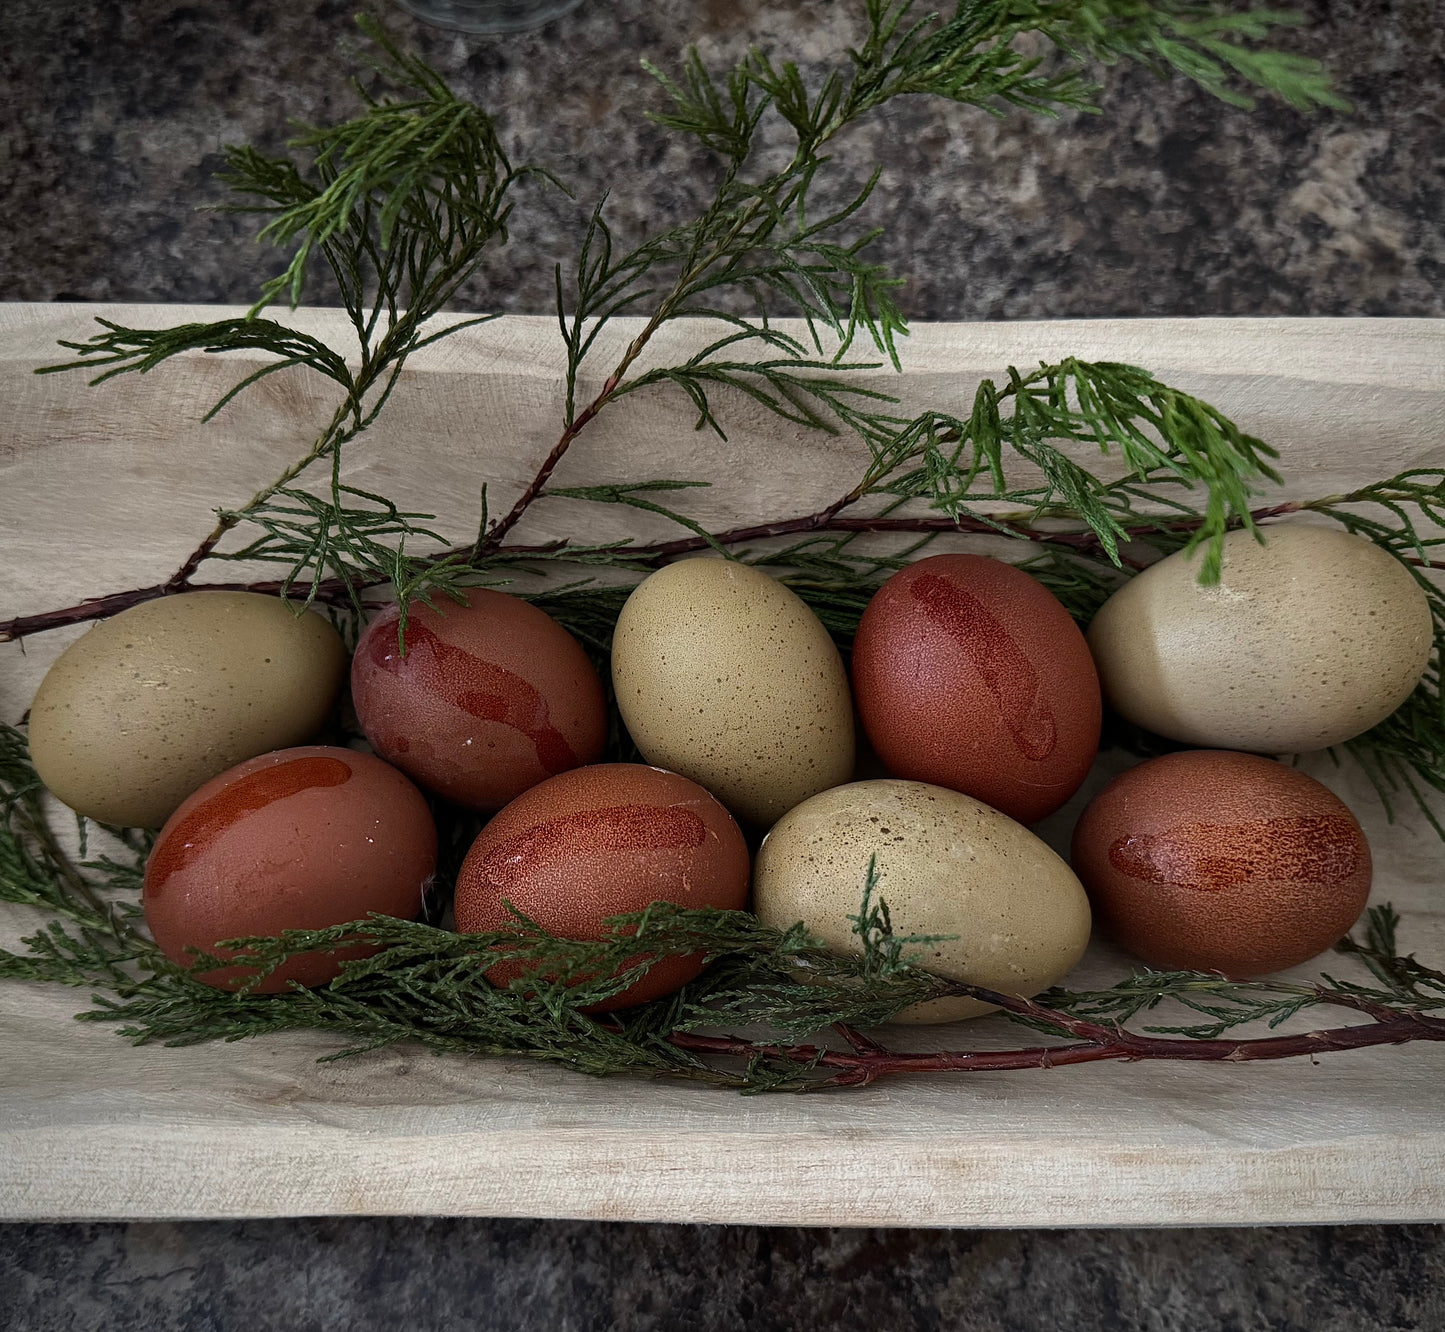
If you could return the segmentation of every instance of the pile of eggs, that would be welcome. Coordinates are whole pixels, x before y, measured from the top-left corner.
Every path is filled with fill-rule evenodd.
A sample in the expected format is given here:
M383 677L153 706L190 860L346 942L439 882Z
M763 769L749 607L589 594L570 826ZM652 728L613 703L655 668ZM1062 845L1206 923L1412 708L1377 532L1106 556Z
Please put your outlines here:
M437 835L427 794L487 816L456 877L455 923L464 933L506 928L513 907L562 937L598 938L607 918L654 903L751 910L778 928L798 923L839 951L859 947L852 923L871 866L898 933L931 937L919 960L942 975L1001 992L1030 996L1061 980L1081 958L1094 923L1149 965L1255 976L1298 964L1336 943L1356 921L1371 887L1370 847L1350 810L1319 782L1266 755L1324 748L1354 737L1392 713L1423 676L1432 640L1429 605L1410 572L1371 543L1333 528L1294 524L1226 537L1221 582L1202 587L1194 555L1170 555L1122 586L1083 633L1046 587L1013 565L961 553L920 559L883 583L861 617L848 666L821 621L795 593L757 567L703 557L665 566L632 591L616 624L610 672L619 715L647 764L602 763L609 727L606 691L586 652L562 626L526 600L474 589L464 604L382 611L368 624L350 661L350 696L372 752L313 743L332 720L348 664L341 639L324 618L251 593L186 593L139 605L94 628L62 654L41 685L29 717L32 754L41 780L67 805L106 824L160 828L145 874L144 912L158 945L179 964L229 938L343 924L373 912L415 919L437 869ZM1192 747L1130 768L1088 804L1074 831L1070 866L1026 826L1060 810L1081 787L1097 755L1104 702L1129 722ZM293 959L260 988L324 984L359 948L340 935L335 949ZM624 1007L666 994L699 974L699 958L667 958L608 1006ZM946 1021L987 1011L974 999L946 999L909 1011L904 1020ZM233 989L250 974L238 963L202 977ZM495 965L488 977L505 985L518 973Z

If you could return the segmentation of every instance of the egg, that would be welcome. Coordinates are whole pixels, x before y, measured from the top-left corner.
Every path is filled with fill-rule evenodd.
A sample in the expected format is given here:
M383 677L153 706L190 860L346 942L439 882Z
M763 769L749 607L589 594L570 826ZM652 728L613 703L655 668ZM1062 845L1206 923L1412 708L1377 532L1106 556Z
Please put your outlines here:
M854 761L853 715L846 673L837 649L820 620L796 594L760 569L727 560L703 558L674 563L649 576L631 593L617 621L612 654L613 684L622 718L643 756L651 763L681 773L707 788L744 822L764 827L808 796L850 779Z
M1216 587L1198 584L1199 554L1175 553L1147 569L1120 588L1100 610L1087 633L1108 702L1120 715L1152 732L1193 745L1274 753L1318 750L1351 739L1389 716L1410 695L1425 671L1432 644L1432 618L1425 594L1406 567L1372 542L1336 528L1295 523L1263 528L1264 545L1243 529L1225 535L1222 579Z
M1103 925L1130 951L1157 968L1219 971L1237 979L1269 973L1301 963L1332 946L1349 931L1366 904L1371 881L1371 855L1365 836L1350 810L1322 784L1296 769L1257 755L1218 751L1186 751L1151 760L1124 772L1090 803L1075 830L1072 859Z
M763 841L754 868L754 910L764 923L782 930L800 922L827 946L842 953L862 951L849 917L858 915L871 858L878 874L877 897L887 904L895 934L952 937L916 948L917 964L951 979L1026 998L1061 980L1077 963L1088 943L1091 915L1085 892L1066 863L1027 828L978 800L943 787L904 780L886 779L846 784L813 797L780 819ZM909 1022L948 1022L992 1011L989 1005L968 997L950 997L914 1006L894 1020Z
M924 558L894 575L877 590L861 618L852 653L852 683L863 728L878 755L892 775L948 787L972 796L1022 822L1032 823L1059 809L1082 783L1097 753L1102 709L1098 680L1086 640L1063 605L1030 574L997 560L962 553Z
M40 780L63 802L85 815L111 825L158 828L187 796L208 779L255 755L312 739L327 721L345 675L346 653L340 637L325 619L311 612L298 615L281 598L240 592L200 592L167 596L132 607L90 629L58 658L40 685L30 712L29 745Z
M397 607L384 611L366 628L354 656L351 677L353 699L361 725L376 751L426 788L467 807L492 812L546 778L600 759L607 736L607 711L602 685L585 651L565 629L543 611L518 598L491 590L468 590L467 605L411 606L405 630L403 653Z
M424 797L402 774L372 755L339 748L311 745L258 756L209 781L180 805L161 830L146 865L143 900L146 922L163 953L183 966L195 963L190 948L212 951L219 940L333 926L378 913L411 919L418 915L436 864L437 833ZM291 981L317 986L335 977L344 958L363 956L371 949L354 947L293 958L255 987L258 993L282 990ZM220 988L235 989L254 971L238 966L202 974L201 979Z
M693 908L741 909L747 904L749 857L743 835L726 809L702 787L679 775L639 764L605 764L582 768L548 779L516 799L489 822L471 846L458 876L455 899L456 925L463 933L505 929L514 919L503 904L508 902L554 935L575 939L601 939L607 918L642 910L656 900ZM671 992L700 974L701 957L662 958L643 979L599 1007L606 1010L632 1006ZM488 977L501 986L522 972L519 964L493 966Z

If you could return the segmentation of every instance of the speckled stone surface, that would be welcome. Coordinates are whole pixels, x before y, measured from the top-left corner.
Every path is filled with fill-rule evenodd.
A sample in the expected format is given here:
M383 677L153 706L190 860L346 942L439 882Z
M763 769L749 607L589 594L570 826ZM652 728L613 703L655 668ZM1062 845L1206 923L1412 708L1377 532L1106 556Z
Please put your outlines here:
M397 1219L391 1220L0 1227L0 1324L14 1332L107 1332L111 1329L275 1332L421 1332L464 1327L479 1332L735 1332L815 1332L1436 1332L1445 1325L1445 1230L1435 1227L1190 1231L932 1232Z
M191 209L222 196L210 179L224 142L279 146L291 117L322 121L351 113L350 61L336 51L359 4L379 13L468 93L497 110L513 157L547 164L575 186L576 203L536 186L519 195L513 238L466 295L471 307L536 312L551 309L553 263L570 255L586 210L609 188L613 220L624 235L684 216L711 179L709 161L640 118L661 96L637 63L642 56L672 68L689 40L712 62L732 61L753 41L817 65L855 38L857 6L837 0L594 0L539 32L490 40L433 30L375 0L124 0L123 4L9 0L0 5L0 299L248 302L276 259L246 243L253 224ZM839 141L839 178L856 182L875 160L885 168L869 217L890 229L878 253L907 281L903 302L916 318L947 319L1189 315L1439 315L1445 312L1445 44L1437 0L1303 0L1308 23L1289 44L1332 65L1356 110L1306 116L1273 104L1251 114L1222 105L1182 82L1160 85L1138 70L1107 71L1103 116L992 119L979 111L910 99Z
M403 1219L0 1227L0 1328L38 1332L163 1329L587 1329L1019 1329L1342 1332L1445 1329L1445 1230L1433 1227L1187 1232L1035 1232L817 1231ZM975 111L909 102L839 143L838 190L885 164L869 218L890 228L878 254L906 279L904 305L916 318L977 319L1151 315L1445 315L1445 45L1437 0L1303 0L1308 23L1292 46L1330 61L1355 105L1353 114L1231 109L1178 82L1161 86L1135 70L1106 73L1105 116L993 120ZM210 178L228 141L277 147L291 119L335 119L355 106L338 49L359 0L3 0L0 4L0 300L249 301L276 258L247 243L252 224L191 207L222 197ZM705 192L709 162L640 120L637 109L660 104L637 59L672 65L691 39L709 60L732 59L752 40L818 63L852 38L851 6L822 0L594 0L540 33L488 40L431 30L373 0L362 0L466 90L497 110L510 152L551 167L575 185L577 202L531 186L519 199L512 240L464 296L473 309L550 310L553 263L570 255L586 209L610 188L614 223L625 236L681 217Z

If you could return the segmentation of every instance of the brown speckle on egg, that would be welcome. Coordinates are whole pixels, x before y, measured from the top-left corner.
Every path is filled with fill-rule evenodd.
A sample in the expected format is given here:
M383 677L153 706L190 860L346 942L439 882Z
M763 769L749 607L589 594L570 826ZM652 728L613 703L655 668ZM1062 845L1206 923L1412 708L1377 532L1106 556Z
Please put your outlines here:
M94 819L123 826L159 827L192 791L213 776L254 755L311 739L321 729L336 700L345 671L345 649L335 629L316 613L299 614L278 597L236 592L204 592L168 596L135 606L94 627L65 651L47 673L32 705L28 743L40 778L65 804Z
M619 618L613 642L612 673L622 719L648 762L689 776L714 794L745 823L765 827L799 801L851 777L854 760L853 716L847 680L839 652L819 619L795 593L762 570L728 560L705 558L681 561L652 574L632 592Z
M1432 642L1431 612L1425 595L1406 566L1371 541L1336 528L1291 522L1262 529L1263 543L1248 531L1233 531L1224 538L1222 580L1211 587L1198 582L1200 553L1176 553L1150 567L1117 590L1094 619L1087 634L1108 703L1123 717L1155 733L1190 744L1267 753L1313 752L1352 739L1388 716L1411 694L1426 668Z
M1153 966L1170 969L1216 970L1237 978L1265 974L1301 963L1332 946L1352 927L1367 901L1371 879L1371 855L1363 832L1347 807L1321 783L1291 767L1257 755L1201 749L1168 755L1139 765L1117 778L1088 806L1074 833L1073 862L1103 924L1125 947Z

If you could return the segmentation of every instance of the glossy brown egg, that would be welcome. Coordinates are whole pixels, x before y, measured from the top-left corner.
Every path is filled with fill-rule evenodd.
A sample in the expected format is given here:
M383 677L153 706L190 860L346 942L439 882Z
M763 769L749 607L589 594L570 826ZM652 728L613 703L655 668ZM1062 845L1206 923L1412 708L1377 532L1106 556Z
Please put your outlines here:
M889 771L897 777L943 786L967 794L1026 824L1057 811L1082 783L1097 753L1101 720L1100 688L1086 640L1063 605L1037 580L1011 565L985 557L957 554L922 559L890 578L872 598L861 619L852 654L853 693L869 740Z
M526 601L491 590L469 590L467 605L412 606L405 630L405 654L401 648L396 608L383 612L364 632L353 660L351 678L354 703L362 727L377 752L424 787L465 806L491 812L546 778L600 759L608 730L603 687L583 648L559 623Z
M1096 917L1123 946L1156 968L1216 970L1236 979L1266 974L1301 963L1332 946L1350 930L1366 904L1371 882L1371 854L1364 834L1350 810L1326 787L1300 771L1258 755L1198 749L1164 756L1124 772L1091 802L1077 826L1073 842L1073 865L1093 901Z
M424 797L403 775L372 755L339 748L312 746L277 751L246 761L206 783L179 806L158 836L146 868L143 900L146 921L159 947L176 963L194 963L191 947L211 951L219 940L344 924L373 912L415 919L436 864L437 833ZM315 986L334 978L343 959L366 955L369 949L352 948L294 958L256 987L260 993L283 990L291 980ZM251 972L235 966L200 977L219 988L236 989Z
M507 901L553 934L576 939L601 938L606 918L643 909L656 900L687 907L741 909L748 899L749 857L742 834L727 810L701 786L672 772L637 764L608 764L576 769L534 787L502 810L482 831L468 853L456 883L456 927L464 933L503 929L511 919L503 904ZM600 1007L610 1010L642 1003L675 990L701 972L700 957L663 959L639 982ZM517 966L497 966L488 975L503 986L521 972Z

